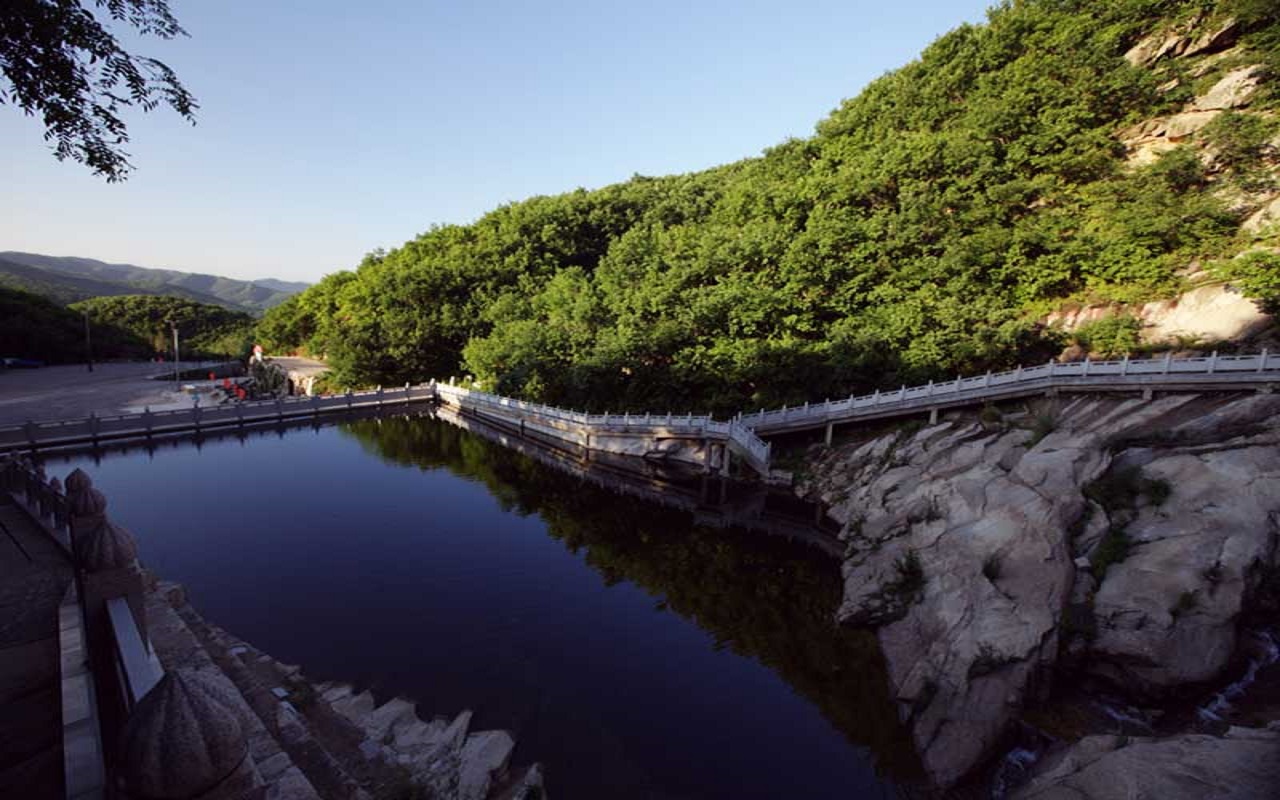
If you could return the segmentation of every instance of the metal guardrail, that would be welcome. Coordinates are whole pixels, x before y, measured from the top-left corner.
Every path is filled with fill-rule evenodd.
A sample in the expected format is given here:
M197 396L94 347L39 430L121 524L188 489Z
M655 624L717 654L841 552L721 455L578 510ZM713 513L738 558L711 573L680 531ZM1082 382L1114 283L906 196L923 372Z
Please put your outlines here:
M1258 354L1243 356L1210 356L1175 359L1170 356L1138 360L1129 359L1059 363L1051 361L1046 364L942 382L852 397L845 399L738 415L742 424L762 434L852 420L860 417L884 416L898 410L905 413L952 401L979 402L987 398L1005 397L1022 389L1031 392L1047 388L1106 383L1131 389L1186 384L1189 378L1198 378L1210 383L1235 384L1280 380L1280 358L1264 350Z

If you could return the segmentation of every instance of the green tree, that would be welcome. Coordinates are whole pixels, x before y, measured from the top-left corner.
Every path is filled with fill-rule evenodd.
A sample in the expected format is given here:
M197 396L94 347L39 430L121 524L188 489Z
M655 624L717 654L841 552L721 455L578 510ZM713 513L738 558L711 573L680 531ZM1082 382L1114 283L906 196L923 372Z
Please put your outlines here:
M45 140L54 142L54 154L60 161L71 157L111 182L124 180L132 168L123 147L129 140L126 124L120 115L125 107L136 106L148 112L163 103L193 123L197 102L167 65L156 59L126 52L98 15L135 29L141 34L167 39L186 34L162 0L8 0L0 5L0 104L14 104L28 115L40 115L45 127Z

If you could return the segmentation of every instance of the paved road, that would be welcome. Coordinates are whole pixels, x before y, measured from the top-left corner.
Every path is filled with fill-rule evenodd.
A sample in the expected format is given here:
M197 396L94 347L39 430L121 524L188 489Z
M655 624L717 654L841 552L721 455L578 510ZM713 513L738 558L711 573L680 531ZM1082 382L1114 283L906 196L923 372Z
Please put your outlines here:
M29 420L39 421L83 418L92 413L103 415L122 413L148 405L156 410L191 401L173 392L172 382L150 380L151 376L164 372L170 365L143 362L98 364L91 373L82 365L55 366L36 369L13 369L0 372L0 425L19 424ZM184 367L192 367L195 363L184 363Z

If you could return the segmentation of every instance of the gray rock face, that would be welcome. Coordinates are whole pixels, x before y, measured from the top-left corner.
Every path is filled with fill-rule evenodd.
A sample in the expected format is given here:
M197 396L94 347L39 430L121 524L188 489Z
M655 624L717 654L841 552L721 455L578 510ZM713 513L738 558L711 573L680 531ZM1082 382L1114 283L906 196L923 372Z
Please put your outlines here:
M1014 793L1013 800L1235 800L1259 800L1280 797L1280 732L1233 727L1224 737L1190 735L1160 739L1127 739L1116 736L1095 736L1085 738L1054 759L1049 759L1026 786Z
M365 734L364 748L370 757L379 756L388 762L401 765L420 783L430 788L436 796L461 800L484 800L495 783L506 775L515 742L506 731L470 732L472 712L464 711L451 721L437 718L427 722L418 717L415 704L402 698L394 698L378 707L368 691L356 694L348 684L327 684L320 687L323 700Z
M1062 628L1068 605L1094 612L1100 633L1088 655L1095 670L1123 686L1160 687L1214 678L1235 650L1235 626L1259 567L1275 564L1276 519L1280 518L1280 453L1275 446L1280 398L1253 395L1230 402L1177 395L1151 401L1077 398L986 427L971 418L890 434L831 452L817 463L804 490L828 503L832 516L845 524L844 598L838 616L848 624L876 626L900 712L909 722L926 770L943 787L957 781L985 756L1032 693L1071 631ZM1135 468L1146 486L1168 487L1162 506L1143 497L1109 510L1087 500L1084 487ZM1091 574L1093 560L1118 528L1128 537L1130 555L1101 576ZM1245 435L1231 434L1245 424L1259 427ZM1197 594L1196 605L1182 598L1185 591ZM1156 439L1156 446L1125 443Z
M205 796L234 775L246 759L248 745L235 713L235 701L226 688L199 672L180 669L170 671L136 706L125 728L122 772L129 797L139 798L184 798Z
M1127 559L1111 567L1094 599L1099 635L1092 647L1092 669L1129 689L1152 694L1184 684L1210 681L1225 667L1237 648L1236 620L1243 611L1248 593L1264 568L1276 563L1276 544L1280 537L1280 438L1274 432L1235 437L1219 443L1163 451L1139 450L1125 453L1125 462L1141 466L1143 474L1172 488L1168 499L1159 506L1144 504L1127 528L1132 549Z

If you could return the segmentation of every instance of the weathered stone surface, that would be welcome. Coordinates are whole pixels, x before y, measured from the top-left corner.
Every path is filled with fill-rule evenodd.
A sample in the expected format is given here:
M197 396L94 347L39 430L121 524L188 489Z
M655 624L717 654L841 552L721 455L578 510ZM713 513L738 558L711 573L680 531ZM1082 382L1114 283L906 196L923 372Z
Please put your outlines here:
M95 527L76 536L77 555L80 567L90 572L98 572L125 568L134 565L138 555L136 542L131 533L121 526L117 525L104 517Z
M986 755L1036 686L1036 678L1057 656L1067 604L1093 605L1104 624L1094 656L1107 677L1156 687L1215 677L1235 648L1234 630L1246 599L1249 564L1273 564L1277 554L1265 547L1280 509L1280 451L1275 445L1280 398L1253 395L1227 403L1185 395L1151 401L1079 398L1044 404L1013 426L962 420L880 436L830 452L815 465L805 491L827 502L847 544L841 621L876 626L893 690L931 778L944 786L955 782ZM1174 488L1167 507L1148 503L1108 513L1084 497L1084 487L1113 470L1131 467ZM1109 530L1124 526L1137 544L1129 560L1115 565L1101 578L1081 566ZM1194 613L1174 612L1184 591L1198 587L1207 597ZM1160 612L1150 635L1135 635L1127 620ZM1158 447L1125 446L1134 438L1155 437ZM1268 427L1243 438L1238 428L1249 424ZM1241 491L1243 502L1223 502Z
M236 702L227 687L199 671L180 669L167 672L160 682L138 703L125 727L122 772L129 795L138 798L201 797L228 780L247 762L248 744L234 710Z
M1071 331L1093 322L1123 313L1132 315L1144 323L1140 335L1147 343L1162 343L1185 339L1199 339L1207 341L1236 340L1249 336L1273 324L1273 317L1263 312L1255 301L1246 297L1234 285L1217 283L1196 287L1171 300L1154 301L1137 307L1089 306L1066 312L1053 312L1042 320L1048 326Z
M516 743L506 731L499 730L474 733L468 736L462 749L458 797L462 800L483 800L487 797L495 776L501 776L506 770Z
M1244 232L1254 234L1259 233L1273 226L1280 221L1280 195L1278 195L1261 206L1245 220L1241 227Z
M89 487L70 495L70 508L72 516L81 517L95 517L105 514L107 503L105 496L95 488Z
M68 496L72 496L80 493L92 487L92 481L89 475L82 470L78 468L69 473L65 481L65 487Z
M1238 20L1230 17L1202 29L1199 35L1190 40L1181 54L1188 57L1217 52L1232 46L1237 40L1240 28Z
M1273 564L1280 530L1280 436L1269 433L1231 438L1219 444L1175 449L1171 452L1136 451L1129 460L1150 480L1162 481L1172 489L1169 498L1159 506L1145 505L1127 528L1132 545L1128 558L1110 568L1094 602L1099 634L1091 649L1094 672L1112 678L1131 691L1138 689L1151 693L1217 678L1238 647L1235 620L1242 614L1247 593L1260 566ZM1263 396L1252 403L1256 414L1280 412L1280 401Z
M1261 83L1262 67L1255 65L1234 69L1217 82L1208 92L1191 102L1188 111L1206 111L1232 109L1248 106Z
M1233 45L1238 38L1239 24L1235 18L1229 18L1206 22L1204 15L1196 15L1171 30L1160 31L1144 38L1126 52L1124 58L1135 66L1149 66L1166 57L1189 57L1217 52Z
M1280 797L1280 732L1233 727L1225 736L1187 735L1163 739L1129 739L1117 736L1094 736L1085 738L1055 758L1048 759L1028 784L1014 793L1013 800L1215 800L1257 800Z
M1145 304L1137 310L1136 316L1143 321L1142 338L1149 342L1167 342L1181 337L1200 338L1207 341L1234 340L1247 336L1271 324L1273 318L1261 310L1255 301L1244 296L1236 287L1223 284L1214 284L1195 288L1170 301L1158 301Z

